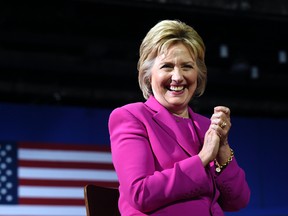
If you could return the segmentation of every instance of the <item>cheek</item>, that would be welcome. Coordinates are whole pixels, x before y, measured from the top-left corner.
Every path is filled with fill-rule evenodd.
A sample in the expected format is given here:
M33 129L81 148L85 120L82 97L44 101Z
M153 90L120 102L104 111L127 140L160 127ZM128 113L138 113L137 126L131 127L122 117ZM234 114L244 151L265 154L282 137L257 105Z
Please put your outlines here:
M164 85L164 84L167 79L167 77L163 74L158 72L158 74L156 71L156 74L152 74L151 79L151 85L155 87Z
M156 77L155 76L151 76L150 81L151 86L153 93L155 90L155 89L159 88L156 86L158 86L158 82Z
M197 83L198 85L197 80L197 75L194 75L188 78L190 79L187 80L189 87L190 85L190 90L193 91L191 90L195 91L197 87Z
M153 91L158 91L158 93L160 89L162 89L161 81L154 78L155 79L152 79L151 83L151 87Z
M195 73L189 77L189 81L190 83L195 85L196 83L197 85L197 80L198 76L197 73Z

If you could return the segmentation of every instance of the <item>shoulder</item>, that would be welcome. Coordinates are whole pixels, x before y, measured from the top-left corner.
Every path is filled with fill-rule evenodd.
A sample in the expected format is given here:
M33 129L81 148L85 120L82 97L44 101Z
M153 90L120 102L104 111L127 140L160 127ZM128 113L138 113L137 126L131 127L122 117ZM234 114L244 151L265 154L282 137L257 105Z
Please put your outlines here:
M121 108L131 112L138 112L146 107L144 102L137 102L133 103L127 104L119 108Z
M151 115L147 114L151 112L144 102L134 102L136 103L132 103L124 105L120 107L115 108L110 114L109 118L111 122L111 119L122 119L122 121L124 121L130 119L139 119L146 118Z
M132 129L132 128L136 129L137 128L142 130L143 125L146 120L151 115L147 115L147 110L145 104L142 102L135 102L137 103L132 103L115 108L110 114L108 121L108 124L109 130L112 134L112 131L117 130L123 130L123 128L127 128Z
M119 114L128 113L137 113L144 109L145 105L143 102L134 102L136 103L132 103L124 105L120 107L118 107L113 110L112 111L110 115L114 115L115 113Z

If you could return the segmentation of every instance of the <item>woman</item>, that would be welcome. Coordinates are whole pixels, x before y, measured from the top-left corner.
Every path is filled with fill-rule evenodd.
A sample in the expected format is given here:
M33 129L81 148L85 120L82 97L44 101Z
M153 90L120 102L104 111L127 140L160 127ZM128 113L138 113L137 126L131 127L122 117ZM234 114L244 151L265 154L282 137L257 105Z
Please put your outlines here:
M122 216L147 215L184 216L188 215L205 216L223 216L225 211L237 211L247 206L250 198L250 190L246 180L244 171L238 165L228 141L228 135L231 125L229 108L222 106L215 107L211 119L196 113L189 107L189 103L193 98L203 94L206 86L207 70L204 60L205 46L201 38L194 29L181 21L171 20L163 20L156 24L147 34L140 47L140 57L138 62L139 84L146 101L128 104L112 111L109 120L109 129L113 162L119 181L119 209Z

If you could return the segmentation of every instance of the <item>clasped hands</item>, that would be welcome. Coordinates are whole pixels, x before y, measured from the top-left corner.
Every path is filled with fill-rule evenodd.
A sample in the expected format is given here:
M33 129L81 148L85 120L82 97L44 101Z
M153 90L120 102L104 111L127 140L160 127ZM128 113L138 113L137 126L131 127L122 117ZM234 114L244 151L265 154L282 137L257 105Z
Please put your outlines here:
M203 165L205 166L211 161L216 159L220 163L226 162L229 157L231 153L230 148L228 142L228 135L231 127L230 114L230 108L223 106L214 106L214 112L210 118L211 122L210 126L205 135L203 147L202 148L198 155L202 161Z

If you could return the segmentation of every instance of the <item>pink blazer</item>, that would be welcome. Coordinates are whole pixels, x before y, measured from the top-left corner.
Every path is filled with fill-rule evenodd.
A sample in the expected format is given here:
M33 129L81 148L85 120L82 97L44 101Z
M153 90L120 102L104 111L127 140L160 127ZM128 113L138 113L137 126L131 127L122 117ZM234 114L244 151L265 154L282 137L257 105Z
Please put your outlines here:
M205 133L209 126L211 120L188 109L194 125L194 130L190 140L186 140L181 127L179 127L177 119L171 114L152 96L144 103L140 102L126 105L112 111L108 122L110 136L112 156L113 163L118 177L120 194L119 203L119 208L122 216L148 215L183 216L223 216L225 211L237 211L247 206L250 198L250 190L246 181L244 171L238 166L235 156L229 165L222 171L220 175L216 175L214 165L212 162L209 167L204 168L200 159L197 154L201 148L204 138Z

